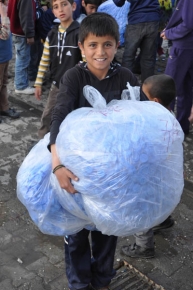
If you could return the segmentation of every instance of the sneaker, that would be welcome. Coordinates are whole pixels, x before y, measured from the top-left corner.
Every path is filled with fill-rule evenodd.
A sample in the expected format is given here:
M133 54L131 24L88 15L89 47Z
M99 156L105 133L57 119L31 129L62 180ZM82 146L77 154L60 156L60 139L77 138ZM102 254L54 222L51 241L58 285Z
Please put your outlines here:
M15 89L15 93L18 94L27 94L28 95L35 94L35 88L31 87L28 87L22 90Z
M170 215L165 221L158 225L152 228L152 229L154 232L157 231L164 229L166 229L172 227L174 225L174 221L171 217Z
M0 114L3 116L7 116L13 119L16 119L20 117L20 113L18 113L15 109L11 108L9 108L9 109L5 111L1 111Z
M155 255L154 248L150 248L144 249L134 243L133 245L125 246L121 247L123 248L121 249L123 254L129 257L136 258L144 258L148 259L149 258L153 258Z

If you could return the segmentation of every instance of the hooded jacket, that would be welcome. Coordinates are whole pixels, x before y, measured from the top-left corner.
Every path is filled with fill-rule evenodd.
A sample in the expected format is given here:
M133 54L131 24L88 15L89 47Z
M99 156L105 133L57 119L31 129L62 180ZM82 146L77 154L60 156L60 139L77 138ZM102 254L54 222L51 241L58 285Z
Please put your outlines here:
M35 0L9 0L8 7L8 16L10 19L10 29L12 33L12 34L23 37L29 38L33 38L35 35L35 29L36 9L36 4Z
M52 78L54 84L58 87L59 85L60 80L64 73L69 69L73 67L81 60L82 60L81 53L81 52L78 46L78 42L79 24L77 21L73 21L71 24L64 33L60 33L58 30L58 25L55 25L48 34L49 43L50 59L50 64L51 80Z
M193 9L193 0L180 0L177 5L175 10L166 28L165 33L167 39L172 40L173 45L181 49L193 49L193 15L192 17Z
M127 82L129 82L131 86L138 86L138 80L132 72L126 68L122 67L116 63L111 64L111 66L107 75L105 79L100 80L87 69L87 63L83 62L66 72L62 78L60 84L60 88L59 92L57 96L57 102L55 107L53 110L51 125L50 130L50 145L55 143L56 138L59 131L59 127L62 122L69 113L74 110L83 107L90 107L90 105L83 95L83 88L86 84L92 86L99 91L108 103L114 99L120 100L122 92L126 88Z

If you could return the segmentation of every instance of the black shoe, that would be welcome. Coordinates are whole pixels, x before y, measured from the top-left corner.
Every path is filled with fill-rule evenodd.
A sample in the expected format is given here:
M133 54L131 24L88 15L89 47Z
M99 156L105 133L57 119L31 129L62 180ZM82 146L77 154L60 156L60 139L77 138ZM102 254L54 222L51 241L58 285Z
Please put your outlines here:
M149 258L153 258L155 255L154 248L150 248L144 249L134 243L133 245L125 246L121 247L123 248L121 249L123 254L129 257L136 258L144 258L148 259Z
M174 221L171 217L170 215L165 221L158 225L152 228L152 229L154 232L157 231L164 229L166 229L172 227L174 225Z
M15 109L9 108L8 110L4 111L2 111L0 112L2 116L7 116L13 119L16 119L20 117L20 114L18 112L17 113Z
M2 118L0 116L0 123L2 123Z

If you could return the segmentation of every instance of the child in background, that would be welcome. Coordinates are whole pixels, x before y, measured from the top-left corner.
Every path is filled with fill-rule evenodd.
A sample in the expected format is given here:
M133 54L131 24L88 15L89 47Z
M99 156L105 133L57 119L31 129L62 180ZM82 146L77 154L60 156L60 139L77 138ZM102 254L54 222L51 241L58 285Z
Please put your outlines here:
M47 103L42 115L41 122L41 126L38 132L39 138L43 138L45 134L49 131L52 110L56 102L56 97L59 90L59 83L61 78L66 71L76 65L82 59L80 50L78 46L78 40L79 26L78 22L74 21L72 17L73 12L76 8L75 0L52 0L52 9L55 17L59 18L61 23L53 27L49 33L46 39L44 46L43 54L41 59L35 84L35 96L39 101L42 93L42 85L44 76L48 67L50 68L52 83L49 93Z
M9 1L4 1L4 5L2 1L1 0L0 3L0 124L2 121L1 116L7 116L13 119L19 118L20 114L13 109L9 107L7 88L8 74L8 69L9 61L12 57L12 41L10 31L10 22L8 17L7 16L7 2Z
M147 78L144 82L141 89L141 95L140 99L153 101L159 103L163 106L170 111L170 103L174 100L176 93L174 80L170 76L163 74L159 75L155 75ZM154 251L154 236L153 232L173 226L174 220L169 216L165 221L146 232L140 232L135 235L135 243L131 245L125 246L122 247L122 253L127 256L135 258L153 258L155 254Z
M79 37L79 45L81 50L87 61L82 63L67 71L62 78L57 99L56 105L53 111L50 132L50 142L49 147L52 154L52 165L54 173L61 187L73 194L77 191L72 185L71 180L78 181L78 178L61 163L57 154L55 144L60 125L69 113L78 108L90 106L83 94L83 86L90 85L97 89L104 97L108 103L114 99L121 99L122 91L126 89L127 81L132 86L138 86L137 79L130 70L112 62L119 43L119 30L118 25L113 17L105 13L93 13L81 21ZM66 273L68 280L70 290L90 290L88 289L106 290L110 289L108 286L115 274L113 267L115 250L116 249L117 237L113 236L104 235L99 231L91 231L92 247L91 251L88 237L90 230L84 229L79 232L65 238L65 251Z
M102 2L102 0L75 0L76 4L77 2L77 7L73 15L73 18L79 22L79 23L87 16L91 14L96 12L99 6Z

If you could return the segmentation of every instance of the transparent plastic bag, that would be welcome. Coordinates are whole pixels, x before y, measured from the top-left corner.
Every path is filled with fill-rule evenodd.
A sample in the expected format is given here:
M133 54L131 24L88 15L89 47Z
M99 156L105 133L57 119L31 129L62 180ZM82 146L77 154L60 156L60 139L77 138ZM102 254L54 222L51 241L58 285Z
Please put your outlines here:
M104 2L98 7L97 11L100 12L104 12L111 15L111 16L115 18L119 26L120 41L120 45L124 45L125 39L124 41L124 37L126 26L128 22L128 15L130 7L130 3L127 1L125 1L125 4L121 7L117 7L113 1L114 0L109 0Z
M19 170L17 177L17 193L18 197L28 210L32 219L43 233L55 235L66 235L73 234L84 228L91 229L97 229L108 235L125 236L146 230L160 223L171 214L179 202L183 189L183 151L182 144L184 135L178 122L171 113L158 103L152 102L139 102L128 100L114 100L106 106L106 102L98 92L90 86L86 86L84 92L88 101L98 108L80 108L70 113L61 124L59 133L56 142L57 151L62 164L80 178L78 182L72 182L79 193L73 195L60 188L59 184L51 169L51 155L47 148L49 141L49 134L34 147L25 159Z
M122 92L121 99L123 100L127 100L140 101L140 87L138 86L132 87L129 83L129 81L126 86L127 86L127 89L123 90Z
M82 199L80 194L76 195L71 195L61 188L55 176L52 172L51 158L51 154L47 148L49 141L49 133L35 145L25 159L20 168L17 175L17 196L27 209L32 219L42 232L46 234L63 236L75 233L87 226L94 227L94 226L89 220L82 205Z
M148 101L142 102L123 100L112 100L105 109L81 108L70 113L62 124L56 142L58 154L63 164L79 177L79 182L73 182L76 189L81 193L85 209L89 217L99 230L108 235L126 236L140 231L144 231L158 224L168 217L179 202L183 188L183 151L182 144L184 135L178 122L171 113L158 103Z

